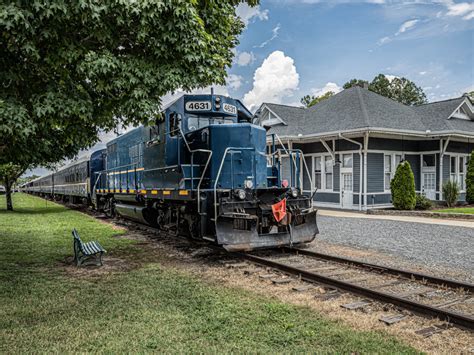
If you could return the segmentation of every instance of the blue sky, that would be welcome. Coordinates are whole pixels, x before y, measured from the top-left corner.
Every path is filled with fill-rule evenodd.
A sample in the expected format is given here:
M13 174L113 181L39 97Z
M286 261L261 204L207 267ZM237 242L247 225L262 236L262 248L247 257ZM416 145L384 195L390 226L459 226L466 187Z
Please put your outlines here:
M238 13L247 25L240 37L240 44L235 50L235 61L230 69L227 86L215 86L216 92L242 99L250 109L255 110L263 102L269 102L298 105L300 98L306 94L320 95L330 90L337 91L351 78L371 80L379 73L397 76L405 76L423 88L429 100L434 101L460 96L465 92L474 90L474 2L447 0L424 1L368 0L364 1L336 0L331 1L315 0L262 0L259 6L251 8L244 4L239 5ZM117 135L113 132L101 134L101 142L91 148L88 152L103 148L107 142ZM181 93L175 93L162 98L164 105ZM49 170L38 168L26 173L44 174ZM209 87L196 91L209 92ZM132 127L119 130L123 133Z
M440 100L460 95L469 90L474 90L473 50L474 46L474 2L445 0L433 1L388 1L379 0L365 1L263 0L258 7L250 8L246 5L240 5L238 11L247 25L240 38L240 43L236 50L236 61L229 71L228 90L229 95L244 99L245 104L254 109L263 101L270 101L296 105L304 94L321 94L329 89L338 90L345 82L354 77L369 80L379 73L406 77L424 89L430 101Z

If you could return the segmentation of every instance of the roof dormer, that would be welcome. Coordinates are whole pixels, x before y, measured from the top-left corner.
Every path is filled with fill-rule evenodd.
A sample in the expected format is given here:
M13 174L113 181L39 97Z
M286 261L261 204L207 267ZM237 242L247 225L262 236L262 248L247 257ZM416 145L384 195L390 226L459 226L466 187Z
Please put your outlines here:
M454 118L468 120L474 120L474 109L472 104L469 98L465 97L463 101L461 103L456 109L448 118L449 119Z

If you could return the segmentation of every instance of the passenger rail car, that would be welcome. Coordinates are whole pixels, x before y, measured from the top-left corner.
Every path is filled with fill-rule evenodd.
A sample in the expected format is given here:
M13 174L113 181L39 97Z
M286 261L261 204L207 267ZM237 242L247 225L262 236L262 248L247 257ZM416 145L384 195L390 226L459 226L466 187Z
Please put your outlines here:
M212 95L184 95L166 107L154 125L139 127L109 142L106 151L95 156L101 164L92 165L94 154L88 161L88 197L95 208L110 214L116 214L151 225L171 233L212 241L231 251L255 249L304 243L312 241L318 232L315 210L312 205L312 196L302 194L301 175L308 172L303 155L300 151L287 149L276 141L277 137L273 136L269 154L267 154L267 137L265 129L252 123L252 115L238 100L210 93ZM282 155L289 164L290 182L282 178ZM62 176L54 191L65 195L61 187L67 183ZM80 176L80 182L73 183L84 184L84 176Z
M96 151L91 154L84 156L53 173L44 177L41 177L26 184L22 187L24 191L44 196L48 196L58 200L68 201L73 203L77 203L81 202L87 204L91 204L91 194L93 182L90 177L94 175L95 172L103 170L105 166L105 149Z

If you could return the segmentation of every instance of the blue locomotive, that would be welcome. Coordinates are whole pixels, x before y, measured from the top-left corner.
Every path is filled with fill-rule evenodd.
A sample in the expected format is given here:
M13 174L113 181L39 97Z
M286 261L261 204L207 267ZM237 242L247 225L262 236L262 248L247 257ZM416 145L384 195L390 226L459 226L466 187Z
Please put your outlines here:
M163 109L154 125L139 127L109 142L106 151L94 152L85 169L87 173L88 200L97 209L112 215L117 214L161 229L170 233L213 241L230 251L246 250L311 242L318 232L315 211L312 206L312 196L302 195L299 177L303 171L300 163L304 160L300 152L284 150L290 161L290 182L282 178L281 149L276 149L274 136L271 146L267 148L267 138L265 129L252 123L252 115L240 101L211 93L211 95L184 95ZM64 190L55 189L54 184L50 194L65 194ZM60 175L62 170L52 176Z

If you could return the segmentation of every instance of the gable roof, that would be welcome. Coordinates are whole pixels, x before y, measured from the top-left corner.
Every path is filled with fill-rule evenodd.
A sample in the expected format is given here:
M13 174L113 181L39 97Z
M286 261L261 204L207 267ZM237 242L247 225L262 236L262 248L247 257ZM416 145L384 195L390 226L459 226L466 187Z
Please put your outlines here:
M316 135L322 135L335 132L342 132L363 130L397 131L426 134L427 131L445 133L449 131L454 131L464 133L474 133L474 122L468 120L448 118L465 99L463 97L456 99L413 107L405 105L368 90L356 86L345 90L309 108L303 108L267 103L261 105L268 107L283 119L288 124L272 126L268 133L276 133L281 136Z

